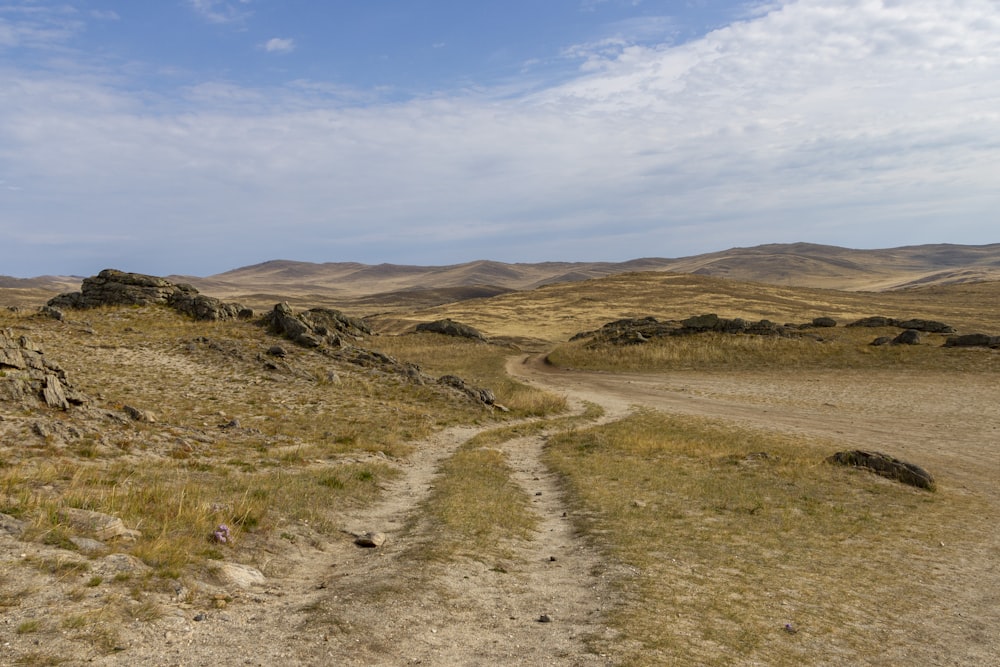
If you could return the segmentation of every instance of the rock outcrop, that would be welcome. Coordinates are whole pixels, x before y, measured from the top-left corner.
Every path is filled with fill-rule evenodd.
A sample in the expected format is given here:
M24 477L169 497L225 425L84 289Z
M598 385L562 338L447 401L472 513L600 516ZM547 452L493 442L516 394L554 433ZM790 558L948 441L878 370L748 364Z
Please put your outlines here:
M882 476L913 486L924 489L931 490L935 489L935 481L932 475L922 468L916 465L902 461L883 453L860 450L850 450L836 453L825 460L829 463L864 468Z
M793 337L800 336L799 329L809 328L816 325L792 325L778 324L767 320L751 321L740 318L724 318L714 314L704 314L677 321L660 321L653 317L620 319L606 324L599 330L578 333L571 340L592 338L592 344L607 343L618 345L629 345L640 344L656 338L699 334L711 332L729 334Z
M71 406L84 404L88 399L70 385L65 372L56 364L45 358L42 347L25 335L16 336L11 329L0 330L0 400L23 401L41 401L51 407L66 410Z
M282 336L302 346L314 348L324 344L339 348L344 342L344 337L359 341L364 336L372 334L372 330L363 320L347 316L337 310L325 308L316 308L296 314L286 301L275 305L272 311L263 317L263 323L271 332Z
M881 316L873 316L860 319L845 326L852 327L866 327L870 328L887 327L892 327L928 333L950 334L955 333L955 329L949 325L937 321L921 319L911 319L903 320Z
M223 320L239 318L248 319L253 316L253 311L236 303L225 303L215 298L202 295L191 285L177 284L160 277L119 271L114 269L105 269L95 276L84 279L80 291L60 295L50 300L43 309L46 314L62 320L61 309L85 309L103 306L154 305L167 305L198 320Z
M977 347L1000 348L1000 336L995 336L979 333L968 334L948 337L944 343L944 347Z
M415 327L415 331L419 333L423 332L434 333L451 336L467 338L475 340L486 341L486 337L479 331L472 326L457 322L447 318L446 319L438 320L432 322L420 323Z

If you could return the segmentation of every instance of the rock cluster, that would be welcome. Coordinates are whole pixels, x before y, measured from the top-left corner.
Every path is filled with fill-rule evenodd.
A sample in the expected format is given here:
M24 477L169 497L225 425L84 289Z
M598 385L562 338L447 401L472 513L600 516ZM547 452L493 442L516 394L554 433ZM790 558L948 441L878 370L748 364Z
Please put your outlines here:
M660 321L653 317L622 319L607 323L600 330L578 333L571 340L593 338L592 343L609 343L619 345L641 344L656 338L714 332L718 333L791 337L800 335L799 331L803 329L831 326L823 317L823 322L798 325L792 324L778 324L765 319L757 321L751 321L740 318L724 318L714 314L704 314L681 320Z
M215 298L202 295L191 285L177 284L162 278L148 275L124 272L113 269L105 269L95 276L84 279L81 286L81 291L63 294L51 299L43 310L57 319L62 319L61 309L85 309L103 306L140 305L160 304L169 306L198 320L222 320L239 318L246 319L253 317L253 311L236 303L225 303Z
M873 316L864 318L848 324L845 326L852 327L867 327L871 328L888 327L894 327L903 329L929 333L951 334L955 332L954 328L949 325L937 321L920 319L911 319L903 320L880 316Z
M358 340L363 336L372 334L372 330L363 320L347 316L337 310L325 308L316 308L296 314L286 301L275 305L272 311L263 317L263 323L271 332L282 336L302 346L313 348L325 344L337 347L343 345L343 337Z
M861 450L850 450L836 453L825 460L829 463L864 468L882 476L916 487L931 490L935 489L935 481L931 474L919 466L899 460L886 454Z
M65 373L58 365L46 359L42 347L26 336L16 336L11 329L0 330L0 399L15 401L36 400L43 401L49 406L64 410L69 409L71 405L83 405L87 399L72 387L68 381Z
M484 405L504 410L503 406L496 404L493 392L488 389L473 387L459 377L447 375L437 379L423 373L417 364L403 362L381 352L351 345L348 339L357 341L373 332L363 320L347 316L333 309L317 308L296 314L288 303L279 303L262 319L262 323L273 333L284 337L301 346L316 349L339 360L377 372L404 378L408 381L420 385L436 385L450 389ZM279 346L271 346L266 353L279 360L287 356L287 351Z
M486 341L486 337L479 331L472 326L457 322L447 318L436 321L418 324L415 328L416 332L436 333L450 336L467 338L475 340Z

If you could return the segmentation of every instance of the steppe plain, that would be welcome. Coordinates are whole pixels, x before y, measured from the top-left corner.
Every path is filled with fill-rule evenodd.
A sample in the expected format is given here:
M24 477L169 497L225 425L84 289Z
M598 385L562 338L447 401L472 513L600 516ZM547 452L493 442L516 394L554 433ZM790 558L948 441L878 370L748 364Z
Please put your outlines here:
M923 334L918 345L869 345L900 330L843 326L866 316L947 322L960 333L1000 334L1000 247L930 246L867 252L798 244L738 250L683 260L641 260L625 265L505 265L487 262L431 269L273 262L191 282L203 292L265 310L284 300L297 310L326 305L365 319L376 333L348 344L418 364L427 378L451 374L493 391L504 410L482 405L436 384L346 362L333 350L300 348L273 335L255 321L197 322L159 305L67 311L61 321L36 313L49 297L80 285L74 278L3 282L0 327L37 344L87 401L63 412L30 397L0 401L0 664L335 665L988 665L1000 655L1000 405L1000 357L994 348L944 348L945 334ZM703 313L795 324L830 316L839 325L791 338L702 334L622 347L568 339L622 317L679 320ZM919 465L936 476L930 492L824 461L846 449L876 450ZM481 330L487 342L411 332L415 324L448 317ZM120 518L127 533L105 538L73 521L73 508ZM365 549L355 540L370 531L385 534L383 545Z

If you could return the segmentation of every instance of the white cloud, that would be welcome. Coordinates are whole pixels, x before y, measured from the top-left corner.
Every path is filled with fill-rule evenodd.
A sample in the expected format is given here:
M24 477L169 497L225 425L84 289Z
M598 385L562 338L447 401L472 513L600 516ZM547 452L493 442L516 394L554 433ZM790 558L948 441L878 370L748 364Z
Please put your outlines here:
M205 20L211 23L223 24L228 23L238 23L244 21L252 15L252 11L244 7L250 4L250 0L239 0L235 3L224 0L187 0L193 10Z
M282 89L250 89L230 84L205 84L184 91L183 109L149 110L142 95L120 90L109 81L0 72L6 102L0 106L0 180L31 186L3 201L0 230L6 239L17 228L58 240L75 225L109 238L133 238L120 252L154 273L208 273L278 256L319 261L345 259L439 263L485 256L500 259L621 259L644 255L676 256L737 245L803 240L869 247L931 242L982 243L996 241L996 211L1000 209L1000 7L987 0L910 0L892 5L866 0L801 0L685 44L591 50L591 67L573 81L528 95L445 95L389 104L318 82L301 81ZM64 247L46 246L46 257L89 257L79 238ZM87 273L79 267L50 266L21 273ZM8 256L31 257L29 241L16 241ZM88 253L110 252L95 242Z
M273 38L265 42L261 47L268 52L275 53L288 53L294 50L296 46L293 39L279 38Z

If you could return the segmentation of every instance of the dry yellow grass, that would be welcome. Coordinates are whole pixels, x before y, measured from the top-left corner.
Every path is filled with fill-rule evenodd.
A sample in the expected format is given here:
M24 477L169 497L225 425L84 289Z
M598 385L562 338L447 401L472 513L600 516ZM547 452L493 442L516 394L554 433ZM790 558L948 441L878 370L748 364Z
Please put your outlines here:
M876 630L891 617L919 613L924 600L935 595L936 563L947 559L942 550L957 557L982 527L976 519L977 502L951 494L920 491L864 473L834 468L821 461L836 444L777 437L706 421L644 412L614 424L561 435L550 440L547 461L564 476L566 490L578 513L580 525L613 558L632 568L635 575L622 583L625 602L611 618L629 648L619 661L631 665L693 664L714 665L749 664L792 665L815 662L821 649L832 663L892 664L892 647L913 637L889 637Z

